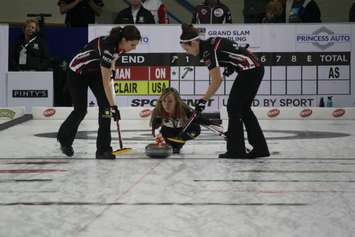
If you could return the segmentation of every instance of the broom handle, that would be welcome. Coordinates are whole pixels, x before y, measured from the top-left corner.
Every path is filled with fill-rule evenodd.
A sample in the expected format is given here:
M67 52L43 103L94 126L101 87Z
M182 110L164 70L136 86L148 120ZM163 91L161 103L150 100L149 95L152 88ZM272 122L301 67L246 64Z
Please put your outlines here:
M116 123L117 127L118 137L120 148L121 150L123 147L123 142L122 141L120 129L119 122L117 119Z
M194 111L193 115L189 121L184 128L180 133L181 134L185 133L185 132L193 121L194 121L197 116L197 113L195 112Z
M117 127L118 137L120 148L121 149L123 148L123 144L120 130L119 121L118 119L116 122ZM115 70L112 70L111 79L113 82ZM111 85L113 86L111 86L113 94L114 96L115 94L114 86L112 83Z

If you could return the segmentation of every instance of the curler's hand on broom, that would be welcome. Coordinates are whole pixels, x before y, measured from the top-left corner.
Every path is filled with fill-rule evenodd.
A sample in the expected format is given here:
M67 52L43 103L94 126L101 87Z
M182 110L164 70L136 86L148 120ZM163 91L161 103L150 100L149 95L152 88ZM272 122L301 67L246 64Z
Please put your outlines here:
M110 108L111 112L111 116L115 122L121 120L121 117L120 112L117 105L112 106Z
M201 100L198 100L194 107L195 107L195 109L190 119L180 133L176 137L168 138L167 139L172 142L183 144L187 141L183 138L186 137L186 131L187 131L189 127L203 110L205 109L207 101L203 99L199 99Z
M202 113L202 112L206 107L206 105L207 101L203 99L199 99L195 105L194 108L195 106L195 112L198 114Z

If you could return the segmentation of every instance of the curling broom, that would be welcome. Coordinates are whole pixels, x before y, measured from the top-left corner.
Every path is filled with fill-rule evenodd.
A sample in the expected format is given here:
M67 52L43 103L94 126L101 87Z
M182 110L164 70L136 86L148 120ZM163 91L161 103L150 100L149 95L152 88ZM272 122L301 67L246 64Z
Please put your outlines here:
M120 129L119 120L116 121L118 135L119 145L120 145L120 149L118 149L112 152L113 155L117 155L128 152L133 149L131 148L124 148L123 145Z
M116 120L116 125L117 129L118 137L120 148L120 149L115 150L111 153L114 155L117 155L128 152L133 149L131 148L124 148L123 145L121 134L119 122L119 120ZM113 85L112 83L112 87L113 95L115 94Z
M198 114L195 110L192 116L181 132L179 134L177 137L169 138L170 137L166 138L170 141L177 143L184 144L185 142L186 141L181 138L182 134L184 134L191 124L195 119L198 115Z

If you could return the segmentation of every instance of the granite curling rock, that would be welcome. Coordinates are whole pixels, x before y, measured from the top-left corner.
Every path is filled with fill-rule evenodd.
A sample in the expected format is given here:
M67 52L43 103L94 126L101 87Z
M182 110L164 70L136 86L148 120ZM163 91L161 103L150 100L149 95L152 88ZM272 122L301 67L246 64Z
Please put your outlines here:
M145 148L145 153L148 157L155 158L165 158L169 157L172 153L172 148L171 146L167 144L155 143L150 143L152 144L148 144Z

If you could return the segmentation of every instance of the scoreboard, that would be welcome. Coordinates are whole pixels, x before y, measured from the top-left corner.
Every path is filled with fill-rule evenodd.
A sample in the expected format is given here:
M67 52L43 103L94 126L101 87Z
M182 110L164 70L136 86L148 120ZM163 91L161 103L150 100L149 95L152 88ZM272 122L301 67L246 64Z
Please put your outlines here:
M214 37L216 36L229 38L242 45L247 43L251 45L250 49L265 67L265 73L256 98L252 105L256 106L299 106L306 107L319 106L322 100L330 106L355 106L354 85L352 81L352 72L353 64L352 55L353 31L355 34L355 24L340 24L274 25L270 25L225 25L215 26L211 25L199 26L202 38ZM179 25L157 26L138 26L144 38L136 51L122 56L117 61L114 78L114 87L120 106L153 106L164 88L173 87L177 89L188 104L202 97L206 91L211 81L207 67L202 64L198 58L185 54L180 47L178 40L181 32ZM218 110L221 106L225 106L229 92L238 73L234 73L228 77L224 77L223 82L216 94L208 103L209 109ZM90 26L89 31L89 37L93 38L104 34L113 26Z
M265 65L265 75L260 89L258 93L260 95L351 95L351 56L350 52L313 53L303 52L278 52L276 53L258 53L259 60Z
M265 67L265 72L264 77L258 92L258 96L303 95L320 95L324 96L347 95L351 95L351 52L314 53L300 52L279 52L275 53L269 52L263 53L256 53L259 60ZM124 57L129 57L134 58L138 57L142 59L140 65L130 64L122 64L124 60L120 60L120 65L117 66L115 76L115 93L120 96L145 95L160 95L163 89L171 86L179 90L182 96L203 96L206 91L211 79L209 76L207 68L199 63L198 59L182 54L168 54L134 54ZM215 95L228 95L237 74L236 72L230 76L224 78L223 83Z

